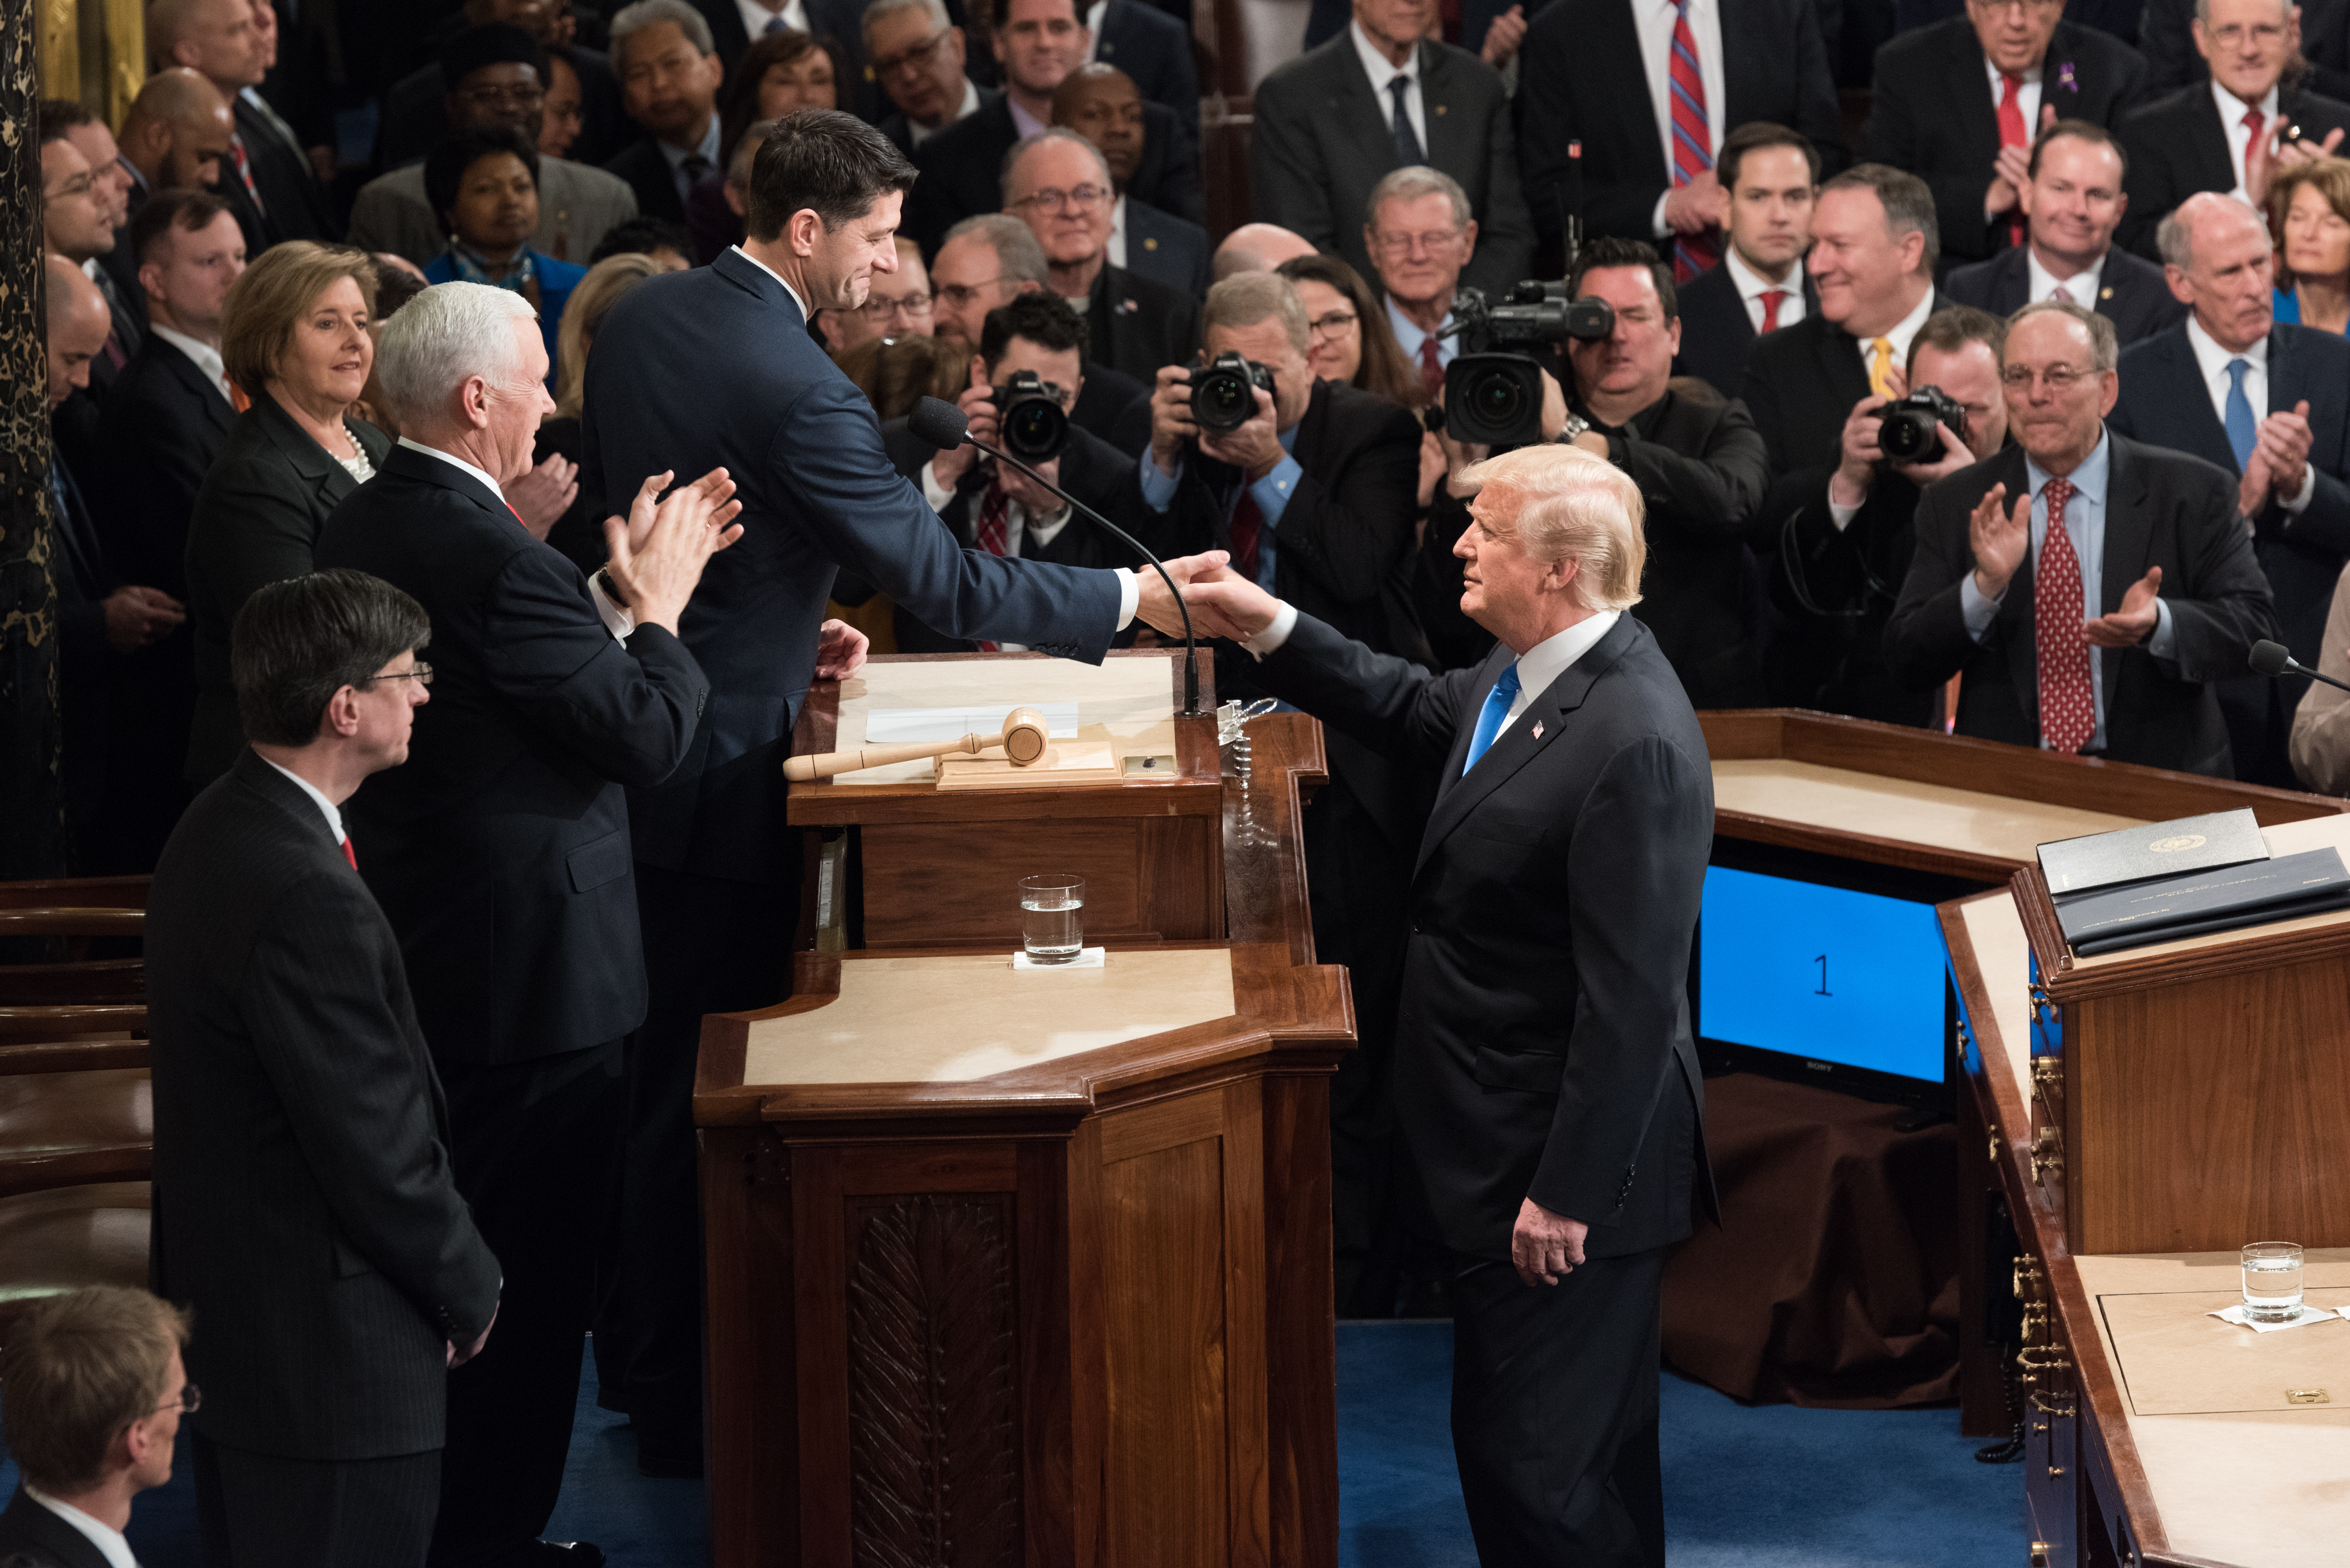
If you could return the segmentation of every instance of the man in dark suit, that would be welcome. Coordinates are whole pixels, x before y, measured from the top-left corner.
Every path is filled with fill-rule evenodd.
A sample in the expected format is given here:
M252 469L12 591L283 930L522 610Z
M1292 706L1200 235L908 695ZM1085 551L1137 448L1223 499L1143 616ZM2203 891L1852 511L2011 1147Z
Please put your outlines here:
M1633 480L1589 454L1547 445L1521 449L1467 471L1482 486L1459 548L1468 564L1463 606L1500 639L1481 666L1438 676L1354 643L1244 580L1198 581L1185 596L1214 633L1248 640L1265 688L1419 771L1438 793L1411 873L1409 957L1396 1023L1397 1105L1442 1241L1453 1255L1453 1435L1466 1510L1484 1563L1661 1565L1665 1553L1656 1423L1660 1276L1666 1247L1690 1231L1693 1198L1705 1193L1700 1085L1685 979L1711 833L1712 794L1704 740L1678 680L1645 626L1623 612L1638 598L1640 495Z
M682 224L687 194L701 178L715 170L720 154L720 122L714 106L725 72L704 16L682 0L637 0L614 17L610 49L628 117L646 134L603 164L606 171L624 180L635 193L639 213Z
M1953 299L2004 317L2029 302L2046 299L2081 303L2113 320L2125 347L2183 319L2185 309L2172 296L2159 268L2112 243L2126 205L2124 153L2110 132L2083 121L2058 121L2042 131L2033 142L2019 199L2030 221L2028 244L2004 248L1989 260L1957 268L1944 280L1944 291Z
M708 267L647 280L606 318L588 367L585 467L607 484L652 461L690 472L723 463L743 489L745 542L717 560L682 627L686 643L710 675L713 693L705 737L671 779L632 792L631 824L652 1002L635 1045L620 1278L645 1294L624 1334L631 1364L623 1388L643 1464L675 1470L699 1465L701 1364L695 1168L689 1101L702 1014L769 1003L787 991L785 954L795 917L801 847L785 825L782 763L810 677L841 661L819 654L818 625L837 566L853 571L943 637L1018 642L1057 656L1098 660L1139 607L1170 609L1156 579L963 552L887 455L869 402L805 331L808 312L860 306L871 273L895 265L893 229L915 171L876 130L839 112L804 109L784 118L754 162L745 241Z
M790 27L837 44L849 69L837 85L840 107L870 121L879 119L887 106L874 77L868 73L860 4L856 0L692 0L693 6L704 19L725 67L730 72L753 41L753 36ZM751 25L753 10L762 13L755 29Z
M2155 232L2160 221L2192 194L2204 191L2234 194L2257 209L2265 209L2270 172L2277 166L2333 153L2350 129L2350 105L2283 82L2297 56L2298 34L2293 8L2282 0L2210 0L2191 21L2191 37L2211 77L2147 101L2124 118L2117 130L2128 156L2128 212L2119 230L2119 242L2150 259L2160 260Z
M1384 177L1401 168L1427 165L1461 184L1481 224L1482 244L1466 274L1466 281L1492 294L1531 275L1536 219L1528 218L1507 94L1494 70L1467 51L1424 38L1439 0L1357 0L1354 20L1343 35L1274 71L1257 88L1250 154L1251 192L1255 210L1344 258L1367 278L1375 271L1363 234L1372 192Z
M222 165L229 160L235 122L226 101L202 74L180 66L159 70L143 84L125 119L118 144L121 161L133 178L129 204L133 217L143 201L158 191L172 188L213 188L220 182Z
M2316 668L2334 586L2350 556L2350 343L2338 334L2274 321L2269 275L2269 234L2259 214L2230 197L2205 192L2189 198L2163 225L2169 284L2192 312L2185 321L2129 348L2120 359L2120 395L2109 422L2117 434L2199 457L2238 476L2236 508L2252 525L2252 547L2273 597L2280 637L2299 660ZM2217 693L2229 724L2237 778L2295 789L2287 749L2293 713L2308 684L2301 676L2268 680L2234 670Z
M1895 37L1877 53L1867 138L1868 158L1919 175L1934 191L1943 254L1953 259L1984 259L2022 241L2026 217L2022 202L2027 160L2037 157L2037 134L2059 119L2109 127L2141 94L2146 67L2141 56L2106 33L2062 20L2059 8L1970 0L1966 14Z
M1122 70L1136 83L1144 98L1170 110L1180 125L1197 127L1200 95L1190 28L1181 20L1146 0L1104 0L1095 29L1092 59Z
M1876 164L1862 164L1825 182L1813 214L1814 244L1805 265L1818 295L1818 313L1756 342L1749 355L1742 397L1764 438L1773 476L1757 520L1761 539L1785 550L1787 530L1807 511L1823 517L1831 504L1830 483L1844 458L1845 436L1861 404L1903 395L1902 369L1926 320L1945 304L1933 288L1935 216L1930 190L1918 178ZM1931 715L1930 699L1898 691L1864 642L1848 645L1855 665L1841 689L1855 716L1924 724ZM1811 659L1789 660L1787 652L1830 628L1814 628L1780 642L1773 654L1773 695L1782 702L1819 699L1824 695ZM1866 560L1905 556L1898 528L1861 550ZM1819 602L1819 615L1841 621L1860 607ZM1898 569L1875 593L1888 605L1899 582Z
M189 1348L189 1371L211 1391L194 1432L199 1511L209 1562L272 1564L348 1563L420 1568L431 1534L444 1435L446 1369L481 1353L500 1307L502 1265L452 1174L452 1119L411 996L400 939L355 866L392 846L345 829L345 812L365 779L404 763L431 673L414 656L432 633L421 607L387 584L354 572L323 572L265 586L246 604L235 626L238 700L251 743L190 808L158 866L147 909L147 955L155 1106L153 1281L160 1294L191 1308L204 1332Z
M880 129L908 158L930 137L969 116L1001 94L978 86L966 73L968 45L965 30L954 25L942 0L887 0L886 4L868 5L861 22L868 65L893 110L878 122Z
M1929 488L1916 512L1916 554L1885 639L1895 672L1915 690L1929 691L1961 674L1956 729L1960 734L2223 777L2230 776L2229 733L2210 684L2243 671L2251 643L2277 635L2274 605L2234 505L2235 484L2205 460L2132 441L2106 425L2118 394L2117 343L2110 322L2074 304L2027 305L2011 322L2002 364L2016 446Z
M1074 69L1054 95L1053 124L1077 131L1093 143L1108 167L1116 194L1108 254L1112 264L1193 297L1203 296L1209 285L1211 250L1206 230L1201 226L1201 201L1194 171L1185 191L1176 190L1170 198L1184 204L1180 214L1159 204L1157 197L1168 195L1165 168L1148 170L1154 151L1165 163L1163 144L1154 149L1146 130L1146 105L1133 81L1115 67L1097 63Z
M18 1469L18 1486L0 1521L0 1563L14 1568L114 1568L133 1560L124 1535L136 1493L169 1482L182 1415L198 1405L181 1356L189 1334L186 1316L143 1291L100 1284L28 1303L0 1355L0 1381L8 1389L5 1419L8 1452Z
M1087 314L1095 358L1139 380L1156 376L1159 367L1188 358L1199 342L1200 309L1196 297L1111 264L1107 254L1115 197L1108 164L1093 145L1074 131L1055 127L1021 143L1005 161L1003 184L1003 208L1029 223L1044 251L1049 268L1048 288Z
M99 262L117 248L119 239L108 205L111 196L110 170L100 174L65 136L60 116L43 116L44 140L39 151L42 188L42 246L48 254L62 256L81 269L106 299L109 313L109 334L91 369L97 401L102 403L127 360L143 340L144 313L119 288L112 275Z
M1690 269L1704 270L1727 215L1727 195L1712 171L1724 136L1741 124L1760 119L1792 128L1811 140L1832 171L1845 163L1838 109L1813 0L1728 0L1690 12L1692 43L1707 95L1719 81L1722 101L1703 106L1701 155L1693 140L1676 170L1668 63L1676 16L1670 7L1614 0L1559 0L1534 17L1523 48L1518 107L1520 144L1526 149L1525 201L1545 238L1558 234L1562 214L1579 199L1569 172L1568 144L1582 142L1580 201L1586 235L1678 241Z
M325 240L334 236L326 197L303 151L282 139L263 111L244 96L266 73L254 28L251 0L174 0L150 8L147 42L154 59L192 68L205 76L231 108L235 124L228 158L221 169L219 192L238 214L253 254L283 239Z
M1728 197L1721 264L1677 289L1681 340L1672 372L1705 379L1727 399L1740 392L1748 352L1759 336L1797 324L1817 310L1816 294L1803 264L1811 243L1811 218L1820 177L1819 151L1799 132L1760 120L1741 126L1723 140L1715 175Z
M504 491L529 470L533 434L545 411L547 358L534 314L519 295L457 283L426 290L386 323L376 366L404 436L374 479L337 507L319 536L317 562L369 571L413 595L427 608L442 706L420 724L411 764L370 791L355 815L367 877L410 961L419 1022L450 1095L454 1179L504 1269L504 1320L491 1353L450 1385L449 1459L442 1470L433 1558L452 1565L542 1560L538 1537L557 1499L571 1431L599 1231L622 1106L622 1041L643 1019L646 1003L624 785L660 783L696 742L710 682L677 637L679 618L731 512L722 475L679 488L657 513L644 475L604 492L637 497L627 520L606 523L611 558L592 587L573 564L524 529Z
M1272 372L1272 391L1256 391L1257 415L1227 433L1203 432L1191 417L1191 373L1179 364L1160 369L1152 405L1152 448L1137 466L1140 507L1128 477L1132 531L1169 556L1223 548L1242 573L1380 653L1427 663L1428 655L1409 598L1420 430L1404 409L1347 385L1315 379L1306 361L1310 328L1293 284L1273 273L1250 273L1220 282L1208 295L1205 353L1236 352ZM1345 1315L1392 1315L1404 1281L1400 1206L1409 1184L1393 1137L1391 1035L1407 932L1411 861L1429 804L1416 774L1335 732L1329 738L1332 779L1306 812L1305 849L1317 951L1348 967L1361 1033L1332 1091L1332 1124L1337 1300ZM1218 698L1245 701L1260 693L1254 662L1227 648L1218 662Z
M572 18L567 7L515 4L511 0L467 0L459 14L465 26L434 41L441 57L391 85L384 97L374 161L376 170L386 172L420 161L452 130L463 130L463 111L451 99L462 93L461 72L452 73L443 63L446 49L463 34L487 26L524 26L542 50L559 48L580 82L580 130L577 140L564 151L564 159L590 166L614 155L639 132L624 113L619 79L607 55L567 40ZM588 247L584 246L568 260L582 260ZM542 74L539 84L544 91L550 78ZM537 144L535 123L529 140Z

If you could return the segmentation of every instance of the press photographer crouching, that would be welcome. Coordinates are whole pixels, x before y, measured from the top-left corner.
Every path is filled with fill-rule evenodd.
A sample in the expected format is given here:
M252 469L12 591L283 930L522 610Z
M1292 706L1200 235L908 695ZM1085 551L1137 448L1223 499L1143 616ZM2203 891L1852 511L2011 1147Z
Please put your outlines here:
M1003 447L1093 508L1115 518L1128 504L1134 460L1067 420L1083 387L1089 335L1087 321L1056 296L1022 294L986 314L968 386L957 400L974 439ZM1078 566L1125 567L1139 564L1134 553L1025 476L966 445L941 452L910 432L902 418L883 425L884 446L900 472L922 484L927 500L965 549ZM1016 645L978 645L938 634L900 607L895 612L896 646L902 652L1017 651ZM835 596L852 590L844 576Z

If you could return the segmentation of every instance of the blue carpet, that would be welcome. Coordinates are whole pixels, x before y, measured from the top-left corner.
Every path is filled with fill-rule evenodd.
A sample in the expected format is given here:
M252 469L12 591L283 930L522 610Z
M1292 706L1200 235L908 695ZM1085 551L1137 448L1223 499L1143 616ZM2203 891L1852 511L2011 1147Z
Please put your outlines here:
M1970 1568L2015 1558L2024 1539L2021 1467L1980 1466L1970 1457L1979 1441L1960 1437L1956 1410L1863 1412L1741 1407L1711 1390L1669 1376L1663 1381L1662 1438L1672 1568ZM1341 1563L1345 1568L1472 1568L1476 1562L1460 1498L1448 1428L1451 1331L1449 1324L1362 1322L1338 1327L1338 1428L1341 1475ZM596 1408L593 1359L585 1367L566 1486L549 1535L599 1542L618 1568L700 1568L708 1559L708 1527L701 1483L640 1478L624 1418ZM145 1568L182 1568L197 1561L192 1485L184 1456L171 1484L138 1500L129 1539ZM0 1461L0 1497L15 1490L15 1467Z

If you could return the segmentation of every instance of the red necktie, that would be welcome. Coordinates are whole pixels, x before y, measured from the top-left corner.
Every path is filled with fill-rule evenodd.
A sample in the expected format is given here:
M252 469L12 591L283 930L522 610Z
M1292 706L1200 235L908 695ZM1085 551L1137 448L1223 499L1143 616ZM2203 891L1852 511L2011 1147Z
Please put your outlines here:
M1424 394L1430 403L1436 401L1444 386L1444 368L1440 359L1440 345L1433 334L1423 338L1420 353L1420 364Z
M2251 183L2251 168L2262 140L2265 119L2262 111L2251 108L2243 115L2242 123L2249 132L2242 164L2242 186L2249 191Z
M1688 22L1688 0L1674 0L1677 13L1670 47L1669 72L1672 185L1681 187L1713 168L1708 107L1693 33ZM1719 231L1710 230L1697 236L1681 235L1676 245L1675 281L1684 283L1718 264L1720 256Z
M345 858L354 871L358 869L353 847L348 834L339 844Z
M976 547L999 558L1006 555L1008 539L1008 499L998 478L991 478L985 491L975 536ZM1000 651L997 642L982 639L976 644L980 651L990 653Z
M1778 289L1766 290L1759 296L1762 302L1764 310L1762 332L1766 334L1778 329L1781 307L1788 291Z
M240 134L233 132L230 150L234 165L242 182L257 212L266 212L251 172L249 160Z
M1232 566L1251 583L1257 580L1259 546L1263 523L1262 512L1252 493L1244 487L1231 515L1229 535Z
M2029 146L2029 138L2020 104L2021 77L2002 74L2002 95L1997 109L1997 119L2002 150ZM2026 221L2022 213L2020 201L2011 212L2007 223L2011 244L2021 244L2025 237Z
M2094 737L2095 722L2089 650L2084 629L2085 607L2081 566L2064 524L2064 509L2074 487L2064 479L2050 479L2043 491L2047 521L2034 576L2034 627L2041 733L2050 750L2077 753Z

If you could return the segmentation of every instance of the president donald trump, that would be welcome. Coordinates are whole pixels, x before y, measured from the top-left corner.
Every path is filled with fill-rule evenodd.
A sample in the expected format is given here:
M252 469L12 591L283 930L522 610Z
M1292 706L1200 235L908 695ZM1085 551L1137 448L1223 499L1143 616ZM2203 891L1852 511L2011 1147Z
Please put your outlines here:
M1665 1546L1657 1428L1659 1287L1665 1248L1689 1232L1693 1191L1712 1201L1700 1134L1701 1085L1686 998L1687 972L1713 824L1709 754L1688 700L1651 633L1631 615L1645 557L1640 493L1618 470L1576 448L1539 445L1478 463L1461 477L1479 486L1457 553L1465 562L1462 608L1500 639L1480 667L1439 675L1367 649L1221 568L1183 562L1194 616L1259 657L1263 686L1369 745L1436 772L1439 794L1419 852L1397 1042L1397 1103L1453 1265L1455 1355L1452 1427L1462 1488L1481 1560L1490 1563L1662 1564Z

